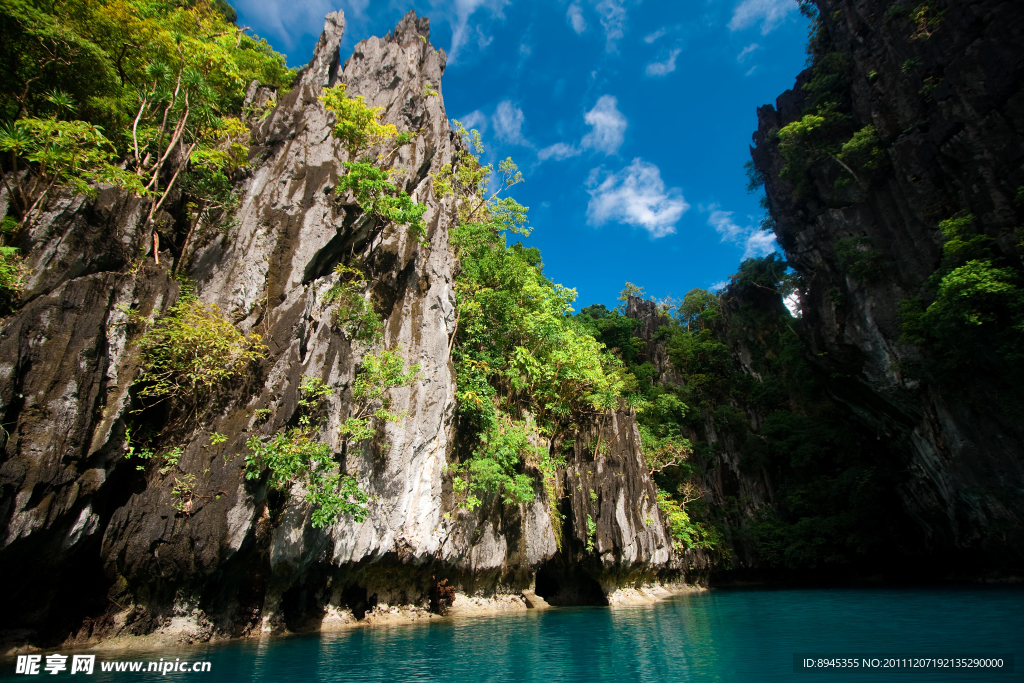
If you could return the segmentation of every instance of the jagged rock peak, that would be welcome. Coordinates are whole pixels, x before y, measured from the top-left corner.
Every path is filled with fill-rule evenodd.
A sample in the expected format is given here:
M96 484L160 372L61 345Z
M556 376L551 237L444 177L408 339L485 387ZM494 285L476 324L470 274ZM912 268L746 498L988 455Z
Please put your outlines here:
M410 10L399 22L391 33L385 36L385 40L395 41L404 44L417 39L428 43L430 35L430 23L428 17L418 17L415 10Z
M333 85L336 78L340 62L339 47L344 34L345 26L345 18L342 10L329 13L325 16L324 27L314 50L313 57L307 66L303 68L300 77L300 84L311 84L321 86Z

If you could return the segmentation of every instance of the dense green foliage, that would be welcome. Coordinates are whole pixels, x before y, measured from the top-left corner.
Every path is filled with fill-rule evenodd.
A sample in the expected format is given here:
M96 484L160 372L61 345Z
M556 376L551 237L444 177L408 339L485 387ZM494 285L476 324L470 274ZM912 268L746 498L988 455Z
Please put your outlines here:
M807 103L801 117L776 131L779 152L786 163L779 176L794 183L798 194L809 193L809 170L820 163L834 163L844 174L835 180L835 189L842 189L854 182L856 187L867 187L873 174L888 163L883 143L873 125L856 128L851 113L850 90L852 66L849 56L834 49L821 25L820 17L810 3L801 3L801 9L812 21L812 32L808 47L813 59L810 80L801 87L807 95Z
M493 167L481 165L470 149L482 152L478 136L459 127L466 149L456 156L456 162L435 176L435 193L455 193L459 200L459 220L451 231L451 243L461 266L456 283L458 318L452 353L457 372L459 426L472 445L472 455L459 470L458 488L474 496L466 501L472 507L484 493L501 493L508 502L527 502L535 496L532 479L524 468L529 465L551 475L554 465L546 449L535 447L543 439L571 438L582 422L616 407L624 387L631 381L616 358L570 316L576 293L544 278L539 252L518 243L508 245L507 234L529 235L525 208L510 198L499 198L497 193L522 180L510 159L499 164L499 189L487 195Z
M740 454L740 468L751 476L765 470L774 487L774 502L759 509L757 521L732 537L735 542L753 544L762 561L769 565L794 569L841 569L859 564L889 543L897 515L891 492L898 473L885 444L863 434L834 403L824 380L808 362L803 344L793 328L795 322L782 305L780 296L791 289L785 263L775 255L745 261L726 292L730 312L718 335L731 346L742 345L749 355L751 372L740 372L734 363L731 372L719 374L718 388L705 410L718 433L719 443L709 444L712 451L728 446ZM727 492L717 515L733 516L733 525L742 527L740 512L751 503Z
M339 279L324 296L323 303L329 306L334 304L333 322L342 329L349 338L361 342L375 342L380 341L383 329L383 322L373 309L372 304L363 293L368 283L360 269L339 264L333 271Z
M939 226L944 238L942 263L929 280L925 296L902 300L900 309L903 335L901 341L921 346L927 356L923 371L933 381L941 383L955 380L958 374L995 366L1013 379L1019 379L1024 353L1020 343L1024 335L1024 284L1020 270L1012 267L1000 254L993 238L977 230L976 221L971 214L944 220ZM985 349L995 350L993 356L986 356Z
M391 389L412 385L417 380L419 365L413 365L407 370L403 369L405 362L398 350L383 350L377 353L369 353L363 358L360 370L353 385L352 396L355 403L355 409L340 426L339 431L343 438L352 442L360 442L373 436L372 421L382 424L401 420L405 414L392 412Z
M384 167L398 149L411 141L415 133L404 132L399 133L394 125L380 123L379 119L384 107L369 107L362 96L347 97L345 83L331 87L325 87L319 99L327 110L336 116L331 135L342 141L353 161L343 162L347 172L340 180L337 190L352 192L363 211L386 224L406 225L410 236L423 246L427 245L425 225L422 218L427 206L415 203L404 190L398 189L394 180L395 172ZM376 160L369 157L357 158L370 149L389 142L395 145L390 154L379 154Z
M0 316L11 309L24 288L25 267L18 248L10 246L3 246L3 240L16 230L17 221L10 217L4 217L0 227Z
M357 521L365 519L368 496L362 490L353 476L341 473L334 459L330 445L318 438L326 420L319 409L321 404L332 393L330 387L317 377L304 377L301 383L300 415L298 425L278 432L265 442L259 435L253 435L246 444L250 451L245 460L245 475L247 479L259 479L265 470L269 470L269 484L273 489L286 490L296 483L303 485L306 500L314 506L310 521L313 527L320 528L336 523L341 516L350 515Z
M803 569L850 567L887 542L892 524L889 478L896 478L882 448L868 445L835 406L804 354L802 343L794 331L795 322L780 301L792 286L784 261L773 255L745 261L729 286L720 296L700 289L689 292L682 301L664 301L657 306L661 324L655 338L667 348L672 372L658 379L644 341L635 336L639 321L599 305L584 308L577 317L620 357L637 382L640 428L645 454L660 490L658 503L679 548L701 548L722 552L726 545L751 546L767 565ZM765 471L775 490L775 502L761 508L753 521L747 516L752 504L729 480L732 475L719 473L726 451L738 455L741 472L755 481ZM745 348L751 366L747 371L736 361L739 347ZM708 487L715 480L724 481L720 496ZM643 294L628 288L622 296Z
M711 523L708 506L698 482L699 467L692 461L693 450L690 440L685 436L700 400L698 395L706 363L715 364L721 356L728 357L728 349L714 338L710 326L721 317L718 298L706 290L694 289L680 302L664 302L658 307L664 324L657 337L669 347L674 368L688 379L682 383L660 382L657 370L646 356L646 342L635 334L641 321L625 315L630 297L642 297L643 290L628 282L620 297L623 305L610 311L603 304L586 307L575 317L620 358L631 381L625 387L627 400L636 408L643 453L659 487L658 504L679 549L698 548L721 549L720 535Z
M4 37L0 55L6 67L0 76L0 149L6 152L3 170L29 170L10 189L13 209L22 227L31 223L59 187L87 193L98 183L112 183L151 198L149 217L155 216L170 189L191 175L186 188L201 216L211 202L205 191L243 163L249 131L239 118L246 89L253 79L275 87L287 87L295 74L268 44L232 24L234 13L225 2L170 3L159 0L76 0L54 4L27 0L9 0L0 9L0 32Z
M242 374L250 362L263 358L267 350L258 334L252 333L247 337L238 331L215 304L206 304L188 293L168 309L167 314L148 327L139 342L143 372L135 383L141 386L138 393L139 398L178 399L193 407L214 388Z

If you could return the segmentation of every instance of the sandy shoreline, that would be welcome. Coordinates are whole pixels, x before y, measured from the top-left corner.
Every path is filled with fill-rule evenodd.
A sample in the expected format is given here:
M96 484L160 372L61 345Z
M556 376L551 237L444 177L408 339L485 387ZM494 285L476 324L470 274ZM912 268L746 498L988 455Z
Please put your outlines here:
M443 617L420 606L378 604L358 620L349 609L329 605L319 628L295 632L266 625L258 635L242 638L210 636L208 625L203 625L201 613L171 618L163 627L145 635L122 635L84 642L69 640L59 647L45 649L27 645L9 647L3 652L3 656L50 651L75 651L97 653L138 652L162 650L187 646L223 643L235 640L256 640L291 635L337 632L361 628L391 627L470 617L481 617L560 608L550 605L530 590L519 593L498 594L490 597L472 596L457 592L452 605ZM645 585L639 588L620 588L608 595L608 608L618 608L651 605L681 594L704 592L707 588L682 583ZM123 622L128 612L115 615L115 622Z

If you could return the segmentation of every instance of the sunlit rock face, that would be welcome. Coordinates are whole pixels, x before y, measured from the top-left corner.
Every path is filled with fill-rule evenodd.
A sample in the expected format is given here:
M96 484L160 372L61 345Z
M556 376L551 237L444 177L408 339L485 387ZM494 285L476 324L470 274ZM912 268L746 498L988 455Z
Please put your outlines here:
M192 281L201 301L218 305L244 334L258 333L270 351L243 380L220 388L192 420L174 422L165 407L140 410L131 385L139 373L137 317L156 318L178 299L180 286L171 276L181 239L181 201L173 198L155 223L165 249L158 264L145 255L152 227L144 225L145 205L110 189L91 204L78 197L62 197L33 229L26 252L33 271L21 309L4 321L0 339L0 409L7 434L0 474L0 569L4 583L3 612L24 638L46 643L172 628L188 640L318 628L326 614L334 624L362 617L377 604L427 606L431 590L442 577L478 595L519 591L534 585L537 568L556 561L606 592L652 579L674 566L674 558L640 451L633 414L619 412L597 423L593 430L622 436L601 458L578 448L558 476L553 505L541 484L531 505L509 505L492 495L474 512L455 505L450 473L457 435L454 375L448 352L454 328L456 262L447 244L454 200L435 197L430 179L462 144L450 128L440 90L446 55L429 44L429 21L410 12L387 37L363 40L343 64L338 53L345 20L339 11L328 16L312 61L253 133L249 171L236 178L240 204L226 229L204 234L178 271ZM323 433L339 462L371 496L365 521L344 517L331 528L314 529L299 486L286 495L244 477L246 441L296 424L300 381L310 375L332 386ZM382 120L417 136L387 161L402 189L426 208L427 245L411 240L403 227L378 224L360 210L353 197L335 191L349 154L331 134L333 118L318 100L322 88L341 83L383 111ZM341 262L362 264L375 308L385 320L384 344L420 367L416 383L394 391L394 410L405 414L359 448L345 447L336 429L352 405L351 384L368 345L352 341L333 323L325 294L334 283L333 267ZM126 460L128 424L162 433L160 448L181 447L180 470L196 475L195 494L184 511L172 495L175 474ZM275 94L253 83L246 104L265 105ZM601 492L598 504L572 493L577 480ZM595 548L587 550L587 515L597 523ZM228 438L211 445L213 432Z
M977 348L978 370L963 371L951 387L906 371L921 362L923 349L901 342L899 301L924 294L941 261L943 240L938 223L955 215L974 214L976 228L993 239L995 254L1020 272L1018 227L1024 224L1024 207L1014 199L1024 180L1024 8L1018 2L978 1L925 6L924 21L902 5L872 0L819 0L825 43L845 57L847 83L840 96L848 106L852 130L874 125L886 156L880 168L854 182L842 165L828 161L813 165L803 189L780 176L784 165L776 132L802 116L814 99L806 86L815 74L811 68L799 76L795 87L761 109L753 154L757 169L764 175L777 235L790 265L803 276L801 336L809 343L816 363L832 378L831 391L878 439L893 440L904 453L909 476L899 491L906 511L916 520L924 549L941 560L950 574L1020 569L1024 561L1024 421L1005 377L984 359L992 348ZM841 251L854 240L876 252L874 272L857 271Z

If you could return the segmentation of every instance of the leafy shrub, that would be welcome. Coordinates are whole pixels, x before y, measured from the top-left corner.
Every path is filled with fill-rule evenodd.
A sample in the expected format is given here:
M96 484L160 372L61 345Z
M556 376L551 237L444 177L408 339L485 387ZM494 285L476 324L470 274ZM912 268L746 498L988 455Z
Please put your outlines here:
M23 226L31 222L59 186L78 192L91 193L97 183L112 183L151 199L148 219L153 217L176 182L204 153L213 154L222 147L224 121L241 108L247 88L254 79L270 87L287 88L296 72L286 67L284 57L225 17L232 16L224 0L171 3L149 0L128 3L85 0L69 4L5 3L0 15L8 60L0 93L0 120L11 121L0 136L7 172L28 169L12 193L14 208Z
M373 419L383 423L400 421L405 414L391 411L392 401L390 394L391 389L412 385L416 380L420 369L418 364L404 370L404 361L399 351L396 349L367 354L364 358L353 385L352 395L356 405L355 412L342 423L339 430L342 437L356 443L372 437L374 432L371 426Z
M17 248L5 246L0 246L0 306L10 306L19 297L25 286L24 277L26 268Z
M324 302L328 305L336 304L333 315L334 324L340 326L350 339L365 342L376 342L382 337L383 322L373 309L372 303L367 300L362 291L367 285L361 270L340 264L333 269L339 280L325 295Z
M939 226L945 240L941 265L929 280L930 304L920 297L909 298L900 303L902 342L922 345L929 356L932 378L943 382L950 372L982 360L984 356L978 353L979 349L993 346L999 358L1013 371L1024 357L1019 341L1024 331L1024 288L1020 272L1002 262L995 250L995 240L974 229L974 216L966 215L944 220Z
M304 377L300 386L301 395L299 424L295 427L278 432L265 442L259 435L253 435L246 444L250 451L245 460L245 477L250 480L258 479L266 469L270 472L269 485L276 490L287 490L295 482L301 482L305 489L305 500L316 507L311 516L312 527L319 528L333 524L343 515L351 515L357 522L365 520L367 496L353 476L341 473L328 443L319 440L319 433L323 426L323 418L314 421L311 416L332 391L320 378Z
M501 493L507 502L530 502L535 495L531 479L522 470L528 461L545 471L553 464L531 444L539 438L573 437L581 421L617 407L624 386L636 380L626 376L620 364L571 313L576 293L544 278L539 250L508 243L509 234L528 236L527 209L510 198L497 198L498 193L522 181L521 175L509 158L498 165L498 191L487 190L495 168L482 165L472 152L460 151L453 166L445 168L434 179L436 192L440 186L456 195L459 220L451 231L451 243L461 268L456 281L457 326L451 351L457 374L459 424L471 454L459 475L473 494ZM466 150L482 151L479 136L456 125Z
M407 226L409 235L421 244L426 244L426 229L422 216L426 209L426 205L415 203L404 190L400 190L392 183L393 171L381 169L368 161L343 162L348 172L341 178L338 186L340 190L351 190L360 206L365 212L387 223Z
M381 124L378 119L385 107L369 107L362 96L350 97L346 95L347 85L342 82L333 87L325 87L319 98L326 110L335 114L335 123L332 129L332 136L342 141L353 156L366 149L392 139L398 135L397 128L392 124Z
M694 492L688 492L681 495L682 501L660 489L657 492L657 504L662 515L668 524L673 543L677 551L682 552L689 549L716 549L721 547L722 541L714 527L706 524L693 522L685 509L687 499L694 500Z
M173 398L196 402L200 395L243 374L248 364L264 357L268 349L256 333L245 336L236 329L215 304L207 304L192 296L185 296L145 332L139 342L144 373L135 382L142 387L138 394L142 398Z
M840 267L848 274L858 280L871 281L881 276L881 252L872 248L870 238L863 236L842 238L836 242L835 250Z

